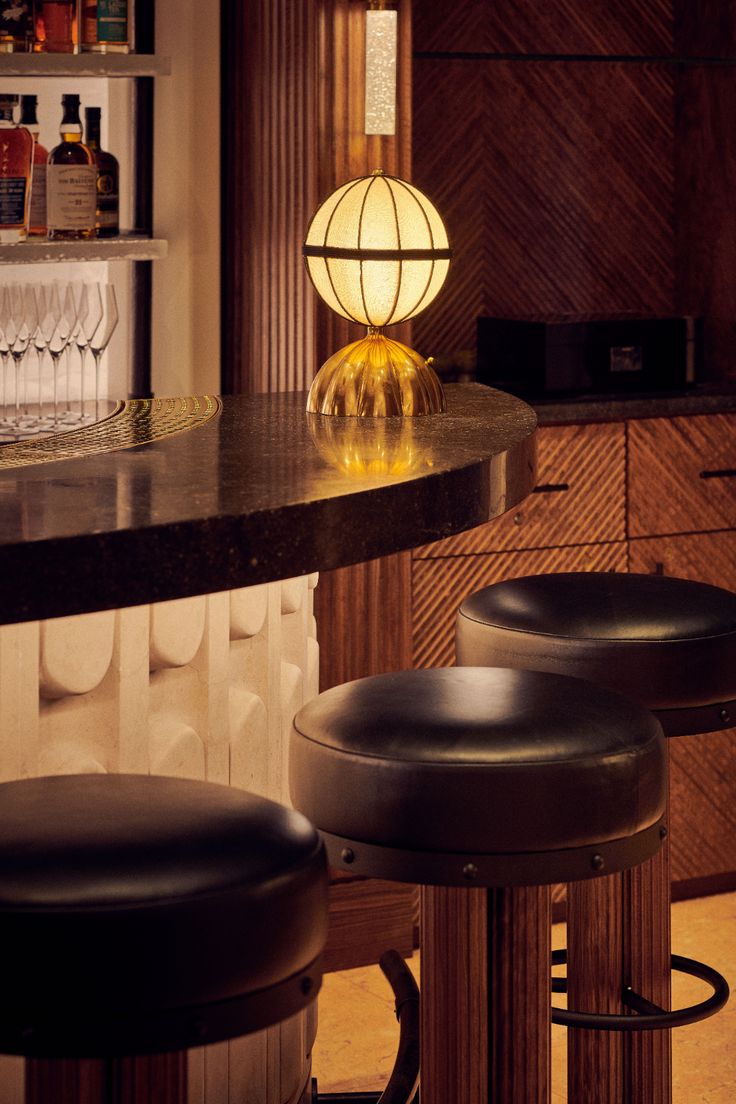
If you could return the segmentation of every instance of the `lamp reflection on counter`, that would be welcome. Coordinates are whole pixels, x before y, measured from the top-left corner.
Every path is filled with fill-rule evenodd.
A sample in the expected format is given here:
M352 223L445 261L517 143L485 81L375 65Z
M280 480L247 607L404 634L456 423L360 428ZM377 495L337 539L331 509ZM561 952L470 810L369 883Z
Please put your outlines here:
M426 473L434 467L433 453L426 444L417 441L413 421L398 418L384 419L325 418L309 413L308 422L311 436L318 451L325 461L345 475L361 479L397 477Z
M310 279L321 298L339 315L368 327L368 336L339 350L326 361L312 383L306 408L312 413L354 416L419 415L441 413L446 407L441 384L430 364L408 346L385 337L382 327L409 320L430 304L446 279L451 252L443 222L430 200L410 183L378 171L339 186L320 206L310 222L303 251Z

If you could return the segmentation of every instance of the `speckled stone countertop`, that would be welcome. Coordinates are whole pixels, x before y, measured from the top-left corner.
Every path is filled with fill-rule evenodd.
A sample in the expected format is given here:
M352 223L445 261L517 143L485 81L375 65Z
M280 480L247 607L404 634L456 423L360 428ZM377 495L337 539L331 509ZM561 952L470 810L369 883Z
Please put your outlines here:
M589 395L569 400L553 400L533 401L532 404L538 415L540 425L548 425L572 423L621 421L630 419L657 418L736 411L736 381L729 383L699 384L686 391L640 395L635 393L628 396Z
M171 431L158 436L151 404L126 404L122 424L113 417L76 435L80 455L74 455L68 436L62 459L54 459L53 438L34 448L14 446L20 467L0 463L0 623L18 622L219 591L345 565L418 545L488 521L525 498L535 483L535 412L519 399L476 384L448 385L446 414L409 419L329 418L305 413L306 394L294 393L196 400L195 424L187 429L187 400L180 400ZM120 444L114 443L118 424L125 425Z

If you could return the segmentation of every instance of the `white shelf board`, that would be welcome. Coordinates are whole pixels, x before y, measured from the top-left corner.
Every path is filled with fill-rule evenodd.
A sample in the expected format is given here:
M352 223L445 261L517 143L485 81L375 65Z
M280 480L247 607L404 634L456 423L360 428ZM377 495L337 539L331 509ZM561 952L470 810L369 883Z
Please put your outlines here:
M48 241L44 239L33 239L13 244L0 244L0 264L17 264L88 261L112 261L121 260L136 261L161 259L168 254L168 242L163 239L152 238L141 234L129 233L118 237L85 241Z
M107 54L85 53L78 54L44 53L0 53L0 77L13 76L19 77L46 76L52 77L131 78L142 76L165 76L171 73L171 58L140 54Z

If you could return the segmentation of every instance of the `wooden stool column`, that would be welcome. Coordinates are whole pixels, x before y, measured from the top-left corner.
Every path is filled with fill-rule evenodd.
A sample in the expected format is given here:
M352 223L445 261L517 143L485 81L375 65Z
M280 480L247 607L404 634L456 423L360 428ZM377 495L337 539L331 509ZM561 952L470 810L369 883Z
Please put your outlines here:
M421 895L421 1059L423 1104L444 1104L448 1099L466 1104L548 1104L551 1059L550 1044L549 955L551 912L549 887L530 887L471 890L423 887Z
M56 1104L187 1104L187 1052L180 1051L160 1055L103 1060L93 1059L29 1059L26 1064L26 1085L25 1104L46 1104L51 1100Z

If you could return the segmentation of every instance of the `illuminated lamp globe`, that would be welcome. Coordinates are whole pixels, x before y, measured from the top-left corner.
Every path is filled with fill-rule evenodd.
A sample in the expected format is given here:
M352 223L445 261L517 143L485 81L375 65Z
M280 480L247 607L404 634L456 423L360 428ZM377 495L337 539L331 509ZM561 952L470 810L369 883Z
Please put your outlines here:
M441 383L428 362L408 346L385 337L383 327L413 318L433 301L446 279L451 254L446 231L436 208L423 193L402 179L378 171L339 186L320 206L310 222L303 251L308 272L318 294L337 314L368 327L367 336L339 350L326 361L312 383L306 408L312 413L339 415L376 416L438 414L446 409Z

